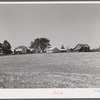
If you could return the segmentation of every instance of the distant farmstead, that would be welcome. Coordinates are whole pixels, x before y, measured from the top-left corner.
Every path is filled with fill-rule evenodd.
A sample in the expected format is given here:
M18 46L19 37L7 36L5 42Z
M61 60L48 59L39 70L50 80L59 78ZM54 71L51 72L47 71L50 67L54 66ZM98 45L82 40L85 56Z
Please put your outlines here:
M56 48L50 48L45 51L48 53L59 53L61 51L59 49L55 47Z
M73 51L80 52L89 52L90 50L90 46L86 44L77 44L75 48L74 47Z
M26 54L28 50L28 48L24 46L18 46L18 47L14 49L14 54Z

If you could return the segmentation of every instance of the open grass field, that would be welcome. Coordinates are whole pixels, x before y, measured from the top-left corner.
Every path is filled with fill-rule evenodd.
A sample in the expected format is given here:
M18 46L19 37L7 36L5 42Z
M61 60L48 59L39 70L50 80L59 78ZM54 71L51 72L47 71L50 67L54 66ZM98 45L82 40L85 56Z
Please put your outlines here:
M85 53L62 53L44 54L34 54L20 55L2 56L0 58L0 88L100 88L100 52L90 52Z

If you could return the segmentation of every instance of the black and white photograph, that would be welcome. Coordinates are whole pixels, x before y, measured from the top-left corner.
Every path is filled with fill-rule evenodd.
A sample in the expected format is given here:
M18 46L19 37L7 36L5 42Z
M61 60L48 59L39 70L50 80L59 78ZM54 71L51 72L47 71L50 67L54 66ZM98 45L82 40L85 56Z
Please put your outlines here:
M16 89L29 88L34 89L39 88L37 89L48 88L100 88L100 4L0 4L0 89Z

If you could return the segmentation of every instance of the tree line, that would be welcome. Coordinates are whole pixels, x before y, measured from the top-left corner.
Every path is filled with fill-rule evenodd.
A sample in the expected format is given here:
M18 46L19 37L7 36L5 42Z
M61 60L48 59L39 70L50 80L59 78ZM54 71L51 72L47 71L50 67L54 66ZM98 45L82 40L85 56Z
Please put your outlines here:
M43 38L45 37L41 38L37 38L33 40L35 41L31 41L29 48L34 50L34 52L38 52L45 53L47 49L49 49L51 47L50 40L47 38ZM12 53L11 46L11 44L6 40L5 39L3 43L0 43L0 55L2 53L4 55L8 55ZM64 44L63 46L62 44L61 49L65 49ZM97 51L99 50L95 50L93 51ZM70 51L72 50L71 48ZM90 51L92 51L91 49ZM100 48L99 47L99 49L100 49ZM30 51L29 50L29 52L30 52Z
M46 38L37 38L33 41L31 41L31 43L29 47L30 49L34 49L34 51L42 51L40 52L45 53L47 48L48 48L52 45L50 45L50 40ZM3 43L0 43L0 53L5 54L3 55L8 55L12 53L11 46L11 44L6 40L5 39Z

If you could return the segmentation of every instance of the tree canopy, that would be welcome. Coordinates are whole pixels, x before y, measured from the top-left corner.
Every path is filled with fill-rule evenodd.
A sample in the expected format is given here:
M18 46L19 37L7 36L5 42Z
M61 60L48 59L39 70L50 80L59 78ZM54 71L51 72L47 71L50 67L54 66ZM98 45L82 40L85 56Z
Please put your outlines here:
M64 44L63 46L62 44L61 49L65 49Z
M32 48L36 51L43 52L44 53L45 52L48 47L49 49L49 46L51 46L49 42L50 42L50 40L46 38L37 38L33 41L35 42L31 41L30 49L31 48Z
M11 48L11 47L10 43L6 40L5 39L2 45L2 47L3 53L7 55L12 53Z

